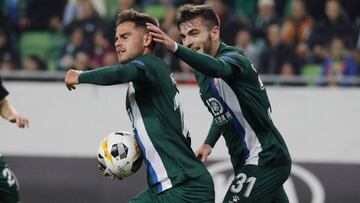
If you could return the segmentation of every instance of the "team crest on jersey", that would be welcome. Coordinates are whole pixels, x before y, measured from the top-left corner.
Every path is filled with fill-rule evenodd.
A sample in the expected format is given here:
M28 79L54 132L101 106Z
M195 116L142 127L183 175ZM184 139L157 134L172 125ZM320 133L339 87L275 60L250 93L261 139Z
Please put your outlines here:
M222 114L224 109L220 102L215 98L212 97L212 98L207 99L206 101L211 110L211 111L214 116L218 116L218 115Z

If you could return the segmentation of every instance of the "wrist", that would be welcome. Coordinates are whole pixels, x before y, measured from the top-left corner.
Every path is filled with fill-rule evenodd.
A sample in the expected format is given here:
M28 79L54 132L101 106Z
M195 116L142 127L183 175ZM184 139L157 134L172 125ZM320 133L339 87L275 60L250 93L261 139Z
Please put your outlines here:
M77 81L80 85L82 79L83 71L80 72L79 70L78 74Z
M175 41L174 43L174 47L172 51L174 54L176 52L178 48L178 45Z

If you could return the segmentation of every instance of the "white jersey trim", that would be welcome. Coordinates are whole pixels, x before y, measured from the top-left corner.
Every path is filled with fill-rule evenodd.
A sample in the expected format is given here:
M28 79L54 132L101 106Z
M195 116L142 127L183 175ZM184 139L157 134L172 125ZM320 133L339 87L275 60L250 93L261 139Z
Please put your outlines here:
M214 78L214 83L220 94L224 102L225 102L235 115L238 120L243 127L245 131L245 140L247 147L249 151L249 156L245 162L245 164L258 165L259 158L259 154L262 150L261 144L260 143L256 135L256 134L243 115L239 100L238 99L236 95L229 85L223 80L218 78Z
M146 154L145 155L146 159L151 165L155 173L158 182L161 186L158 192L162 192L173 187L170 178L169 178L165 167L163 162L162 162L161 158L153 145L145 127L140 110L135 99L135 90L132 84L133 83L129 83L129 88L128 92L129 100L132 111L132 118L133 126L136 130L139 138L142 145L145 149Z

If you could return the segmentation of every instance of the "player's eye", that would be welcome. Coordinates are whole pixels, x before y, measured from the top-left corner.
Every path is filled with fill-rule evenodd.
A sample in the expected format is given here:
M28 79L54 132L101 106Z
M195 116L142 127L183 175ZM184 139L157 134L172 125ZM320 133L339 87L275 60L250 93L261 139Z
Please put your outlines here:
M188 34L191 36L195 36L199 35L199 31L192 31Z
M124 34L120 35L120 38L125 40L126 39L130 38L129 37L129 34Z

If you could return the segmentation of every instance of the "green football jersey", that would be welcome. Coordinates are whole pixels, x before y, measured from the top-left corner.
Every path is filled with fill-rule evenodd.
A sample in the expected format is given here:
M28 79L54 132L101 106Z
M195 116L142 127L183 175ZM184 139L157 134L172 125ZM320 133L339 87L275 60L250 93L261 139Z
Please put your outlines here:
M4 99L9 93L8 92L2 84L2 80L0 75L0 101ZM4 159L0 153L0 168L4 168L6 165L6 163Z
M2 100L9 94L7 90L6 90L2 84L1 75L0 77L0 102Z
M128 113L133 125L134 131L145 158L147 169L149 187L158 192L161 192L189 179L192 179L208 172L204 165L198 160L193 152L187 139L188 134L183 124L183 117L178 100L178 90L167 65L158 57L151 55L144 55L134 59L131 63L144 71L145 75L143 79L129 83L126 101L126 105Z
M271 108L265 88L260 79L252 63L243 53L240 49L222 43L215 57L223 63L229 63L234 69L239 68L232 75L226 78L213 78L196 71L195 75L200 88L200 94L203 102L211 113L225 140L230 156L235 171L245 164L249 164L262 166L277 165L275 166L291 164L291 159L286 145L281 135L272 121L270 116Z

